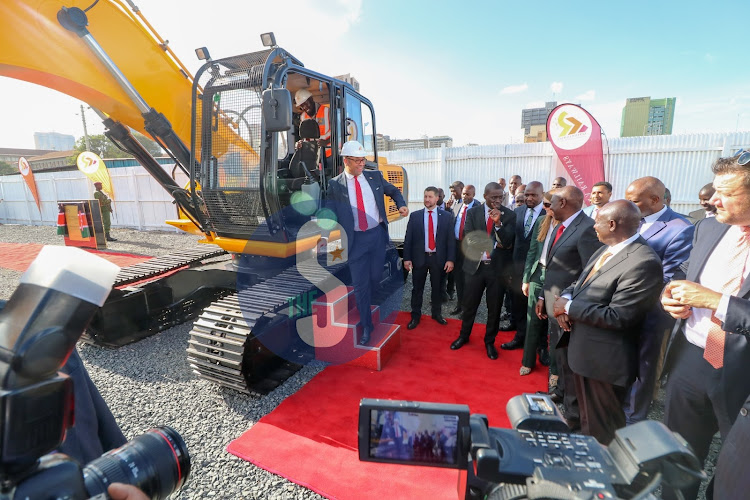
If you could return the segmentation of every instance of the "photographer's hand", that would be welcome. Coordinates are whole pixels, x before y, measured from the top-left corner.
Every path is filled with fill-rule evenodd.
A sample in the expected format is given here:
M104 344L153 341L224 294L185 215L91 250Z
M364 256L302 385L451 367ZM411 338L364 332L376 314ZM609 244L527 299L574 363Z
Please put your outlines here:
M141 490L134 486L121 483L112 483L109 487L107 491L112 500L150 500Z

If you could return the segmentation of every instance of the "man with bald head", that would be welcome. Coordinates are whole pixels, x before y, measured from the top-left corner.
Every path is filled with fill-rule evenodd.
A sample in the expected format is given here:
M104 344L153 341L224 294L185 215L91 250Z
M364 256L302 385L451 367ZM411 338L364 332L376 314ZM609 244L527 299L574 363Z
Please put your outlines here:
M626 425L623 404L627 395L627 389L637 375L638 337L646 315L657 300L663 285L661 277L661 261L638 232L641 215L637 206L630 201L618 200L605 205L600 211L594 226L597 237L605 245L593 254L574 283L564 290L554 305L554 315L562 329L570 332L568 358L579 400L582 433L595 437L601 444L608 444L614 437L616 430Z
M537 301L537 316L542 317L547 316L550 324L550 349L554 348L558 371L560 375L557 387L553 393L553 398L556 402L563 401L565 406L565 415L571 430L578 430L580 426L578 406L573 375L568 364L567 349L569 334L561 330L555 317L553 307L555 299L578 278L593 253L601 246L593 227L594 221L582 212L583 192L575 186L567 186L554 191L550 207L558 224L546 258L546 275L543 289L544 295Z
M559 188L567 186L567 182L566 178L562 177L556 177L553 181L551 187L552 185L552 189L559 189Z
M637 179L628 186L624 197L640 208L642 219L639 232L646 242L656 253L662 261L663 284L669 282L682 263L686 261L690 254L695 227L685 218L664 204L665 186L658 178L649 176ZM674 320L661 307L659 301L655 300L649 313L639 339L638 376L633 385L626 403L625 412L628 425L645 420L652 400L657 376L657 366L666 332L674 326Z
M507 207L513 210L516 208L516 200L515 198L518 187L522 185L522 181L521 176L516 174L510 177L508 188L509 192L509 199Z

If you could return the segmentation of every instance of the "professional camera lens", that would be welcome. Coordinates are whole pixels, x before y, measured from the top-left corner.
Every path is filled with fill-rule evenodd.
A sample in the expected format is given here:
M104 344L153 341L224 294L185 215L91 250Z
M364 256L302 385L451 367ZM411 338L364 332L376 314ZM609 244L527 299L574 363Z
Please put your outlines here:
M190 459L186 445L180 435L170 427L163 426L152 429L121 447L105 454L86 465L83 471L86 490L92 497L106 492L109 485L116 482L134 485L140 489L152 500L163 499L183 486L189 474L190 468Z

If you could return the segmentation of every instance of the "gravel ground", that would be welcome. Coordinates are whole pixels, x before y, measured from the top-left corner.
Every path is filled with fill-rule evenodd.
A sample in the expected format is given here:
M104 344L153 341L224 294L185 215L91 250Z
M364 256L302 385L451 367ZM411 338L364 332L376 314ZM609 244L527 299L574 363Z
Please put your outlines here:
M318 499L323 497L225 452L226 445L295 392L324 367L319 362L308 365L269 395L255 398L226 389L197 378L188 367L185 354L191 323L186 323L136 343L114 350L79 344L79 350L92 378L110 407L127 438L131 439L154 425L171 425L185 438L192 458L192 470L188 485L174 498L185 499ZM174 250L195 245L199 237L182 233L118 229L111 232L119 241L108 243L108 250L154 256L166 254ZM0 225L0 242L36 243L62 245L63 241L51 226L30 226ZM0 300L9 298L22 273L0 268ZM649 417L660 421L663 416L663 391L658 396ZM410 310L411 281L407 279L401 300L401 310ZM706 471L711 474L719 447L718 437L712 446ZM430 315L429 281L426 286L423 313ZM486 322L486 307L479 307L477 322ZM443 305L444 317L455 307L455 300Z

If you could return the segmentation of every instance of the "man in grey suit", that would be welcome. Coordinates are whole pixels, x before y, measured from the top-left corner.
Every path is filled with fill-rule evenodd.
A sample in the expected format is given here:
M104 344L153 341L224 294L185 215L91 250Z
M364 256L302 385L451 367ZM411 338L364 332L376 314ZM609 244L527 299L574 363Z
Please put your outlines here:
M594 226L598 239L605 245L592 255L576 282L563 291L554 303L554 314L563 330L570 332L568 358L573 374L579 403L582 433L595 437L601 444L608 444L614 437L616 430L626 425L623 403L628 393L628 387L636 377L638 365L638 340L645 316L658 298L662 286L660 258L639 234L640 212L634 203L624 200L618 200L605 205L600 211Z
M367 153L358 141L347 141L341 151L345 167L344 172L330 179L327 192L328 205L335 214L337 221L345 231L349 247L346 251L348 255L347 262L350 269L357 307L360 312L363 332L358 344L366 345L374 328L371 316L372 297L382 275L388 238L388 222L385 206L384 195L388 196L397 204L400 215L404 217L408 215L408 208L398 188L386 181L378 170L365 170L365 157Z
M550 326L550 346L554 346L558 370L560 377L553 398L556 402L563 401L565 406L565 415L571 430L577 430L580 425L574 378L568 363L568 333L561 330L555 317L553 308L555 299L580 276L583 268L597 249L602 245L593 229L594 221L582 212L583 192L575 186L567 186L554 192L551 201L551 209L558 223L546 260L546 274L543 290L545 295L537 301L537 315L542 317L545 307Z
M718 159L713 166L715 193L709 202L717 208L716 217L705 219L697 224L690 258L665 288L661 301L665 310L678 320L672 332L665 358L664 372L669 374L666 390L664 423L672 430L680 433L693 448L701 462L706 458L713 436L718 429L724 442L750 391L748 368L750 364L750 282L747 278L750 268L747 264L750 250L750 153L745 152L732 157ZM696 498L698 485L690 489L681 490L685 498ZM665 488L664 499L675 497Z

